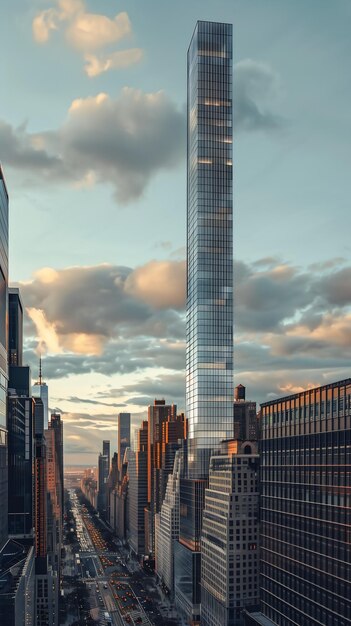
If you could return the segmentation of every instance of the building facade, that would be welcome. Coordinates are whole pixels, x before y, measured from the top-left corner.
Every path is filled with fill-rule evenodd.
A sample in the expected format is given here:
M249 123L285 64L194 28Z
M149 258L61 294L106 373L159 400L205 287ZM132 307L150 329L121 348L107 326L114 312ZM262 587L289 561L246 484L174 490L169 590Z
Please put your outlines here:
M9 389L8 402L8 465L9 469L8 484L8 531L10 537L33 537L33 531L34 521L33 517L34 507L33 467L34 459L34 439L33 434L34 402L31 397L19 396L16 391Z
M100 515L105 519L107 515L107 484L109 472L108 465L109 461L109 457L100 453L98 459L98 484L97 505L97 509Z
M197 22L188 52L188 94L187 115L188 119L187 192L187 276L186 337L186 412L189 423L189 478L207 478L211 452L215 449L219 441L233 437L232 400L233 374L233 222L232 187L232 25L209 22Z
M233 441L223 442L220 455L212 457L210 462L209 485L205 493L205 505L203 515L201 550L201 626L241 626L244 622L243 612L248 609L253 611L259 607L259 465L259 458L256 444L248 442Z
M128 495L129 517L129 543L132 550L140 557L145 555L145 541L144 510L147 503L148 488L147 479L148 445L148 422L144 421L138 432L138 440L136 452L130 451L128 465L128 474L129 480Z
M44 415L44 430L48 429L49 419L49 401L48 388L47 384L43 381L42 372L42 361L40 357L39 366L39 376L37 382L33 385L32 389L32 393L33 397L37 398L41 398L43 403Z
M175 548L175 598L177 606L189 623L199 623L201 594L201 525L205 486L208 478L210 458L218 449L220 441L233 438L233 213L232 186L232 142L233 138L232 113L232 26L228 24L200 21L196 25L188 51L187 65L187 285L186 324L186 412L188 420L188 477L180 482L180 524L179 539ZM182 502L190 492L194 496L191 500ZM194 480L192 487L187 480Z
M121 474L121 472L125 453L126 449L131 447L131 413L119 413L117 419L117 443L118 465L118 469Z
M0 164L0 500L1 504L0 511L0 548L7 539L8 527L7 495L8 491L8 457L6 416L6 400L8 381L7 333L8 315L8 206L9 200L3 171Z
M173 598L174 595L174 548L175 542L179 540L179 513L180 491L180 480L183 468L182 457L182 451L178 450L175 455L173 471L168 480L165 497L159 513L155 517L155 568L157 575L162 583L168 590Z
M351 379L341 381L262 404L261 409L262 428L261 457L261 615L249 617L248 623L263 623L263 618L279 626L349 626L351 622L351 544L350 540L351 518Z
M153 405L148 406L148 430L149 434L148 441L148 458L147 462L148 500L145 509L145 533L146 531L145 544L149 555L153 558L155 551L155 537L154 526L155 514L159 512L161 496L161 487L160 483L161 479L162 439L162 425L169 419L171 415L176 416L176 406L166 404L165 399L155 399Z
M9 365L18 366L22 366L23 354L23 306L19 290L20 289L11 287L10 286L8 295L9 301L9 329L8 352L8 361Z

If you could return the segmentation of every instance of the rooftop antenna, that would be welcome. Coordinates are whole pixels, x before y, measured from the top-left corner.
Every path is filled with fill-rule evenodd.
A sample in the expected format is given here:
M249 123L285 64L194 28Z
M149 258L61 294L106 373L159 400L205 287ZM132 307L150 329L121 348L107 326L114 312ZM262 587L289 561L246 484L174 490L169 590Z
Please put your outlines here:
M39 363L39 385L42 385L42 361L41 356L40 354Z

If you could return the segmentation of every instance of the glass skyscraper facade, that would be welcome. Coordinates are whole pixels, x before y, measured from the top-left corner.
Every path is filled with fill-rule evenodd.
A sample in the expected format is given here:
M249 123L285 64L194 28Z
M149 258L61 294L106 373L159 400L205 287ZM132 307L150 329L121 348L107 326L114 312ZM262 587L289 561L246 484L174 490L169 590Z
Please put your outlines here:
M117 420L117 431L118 439L117 443L118 465L119 472L121 473L122 469L123 462L124 456L126 449L130 447L131 437L131 417L130 413L119 413Z
M261 486L261 602L263 615L279 626L349 626L351 622L351 378L342 381L262 404ZM248 623L263 623L259 614L254 622L252 617Z
M188 51L188 112L187 237L187 306L186 393L187 415L189 422L189 478L207 478L210 456L220 441L233 436L233 244L232 165L232 25L228 24L198 21Z
M8 304L9 310L9 322L8 345L8 362L10 366L22 366L23 348L23 307L19 290L18 288L9 288L9 292L8 296L9 300Z
M7 445L6 410L6 401L8 374L7 361L7 337L8 315L8 195L2 169L0 165L0 500L1 504L0 511L0 547L7 538L7 503L8 481L7 456L8 452Z

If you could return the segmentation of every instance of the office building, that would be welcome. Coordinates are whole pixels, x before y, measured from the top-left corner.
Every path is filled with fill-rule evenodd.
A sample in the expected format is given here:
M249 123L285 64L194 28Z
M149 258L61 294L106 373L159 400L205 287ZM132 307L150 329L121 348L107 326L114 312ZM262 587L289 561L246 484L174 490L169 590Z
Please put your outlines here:
M34 481L35 498L34 515L35 541L34 544L35 548L36 568L37 573L44 574L47 572L47 535L48 531L47 524L47 474L46 451L46 441L44 435L40 433L35 435Z
M98 495L97 482L94 472L89 469L84 470L84 474L80 482L80 486L81 490L85 497L90 503L93 508L97 509L97 493Z
M261 452L261 569L260 575L261 613L248 617L247 624L273 624L281 626L349 626L351 622L351 545L350 541L351 509L351 378L261 404L262 433Z
M63 447L63 424L61 415L58 411L51 413L51 420L48 428L54 431L55 447L56 478L57 490L59 494L59 503L61 514L61 518L63 521L64 505L64 470Z
M167 405L164 399L155 399L154 404L148 407L148 427L149 431L148 454L148 502L145 512L145 523L146 535L145 539L146 551L153 558L155 554L155 515L160 512L165 495L168 478L172 471L174 462L175 454L181 443L187 437L187 421L184 414L177 415L177 406L173 404Z
M116 452L115 452L112 458L111 465L106 485L106 497L107 507L106 520L112 528L114 528L115 520L115 504L113 500L112 495L118 483L118 456Z
M145 543L144 510L147 504L148 490L147 475L148 453L148 422L144 420L141 427L138 431L138 439L136 452L130 451L128 466L128 478L129 482L128 491L129 521L129 544L131 548L138 556L142 557L145 553Z
M201 626L242 626L244 622L244 610L257 610L259 606L259 481L258 473L259 459L256 443L250 442L240 442L234 440L222 442L220 454L210 457L209 485L205 492L205 505L203 515L201 549Z
M48 429L49 417L49 405L48 392L48 388L47 384L43 381L42 370L42 360L40 356L39 365L39 374L38 381L33 385L32 389L32 393L33 397L37 398L38 397L42 399L44 410L44 430Z
M9 316L9 328L8 351L8 364L14 366L22 366L23 356L23 306L19 290L18 288L9 287L8 296L9 302L8 306Z
M34 524L33 515L34 504L33 499L34 492L33 483L34 444L33 431L34 402L31 397L19 396L16 391L9 388L8 403L8 466L9 470L8 479L8 533L11 538L25 538L33 537L33 528Z
M180 477L180 484L179 540L175 542L174 550L175 566L175 603L179 611L186 619L188 624L196 625L200 623L201 583L201 540L202 516L204 505L205 489L207 485L207 481L203 479L190 479Z
M9 199L3 172L0 164L0 500L1 504L0 511L0 549L7 539L8 527L7 495L8 491L8 459L6 413L6 402L8 374L7 361L8 363L7 350L8 297L8 205Z
M104 440L103 443L103 449L102 454L108 458L108 469L110 472L110 441L108 440Z
M179 449L175 454L174 465L173 470L169 477L164 500L160 512L155 515L155 570L162 584L166 587L172 598L174 597L174 547L175 543L179 538L179 513L180 491L180 480L183 469L182 449Z
M106 519L107 515L107 483L109 472L108 465L109 459L107 455L100 453L98 459L98 484L97 505L97 509L101 517Z
M126 449L131 447L131 417L130 413L119 413L117 419L117 443L118 465L119 472L121 472L123 462Z

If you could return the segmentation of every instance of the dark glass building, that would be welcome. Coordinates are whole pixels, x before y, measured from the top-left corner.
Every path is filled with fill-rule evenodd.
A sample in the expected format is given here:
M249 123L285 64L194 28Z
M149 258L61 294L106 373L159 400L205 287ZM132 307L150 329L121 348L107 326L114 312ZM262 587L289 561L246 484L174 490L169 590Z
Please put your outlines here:
M232 72L232 24L199 21L196 25L188 52L188 88L187 111L188 124L187 169L187 255L186 376L186 412L189 423L189 478L207 478L211 451L215 450L219 441L233 437L233 409L232 400L233 378L233 220L232 185Z
M97 509L102 517L106 520L107 512L107 484L109 473L109 468L108 464L109 460L109 457L100 453L98 457L98 486L97 505Z
M201 479L196 480L180 478L179 526L179 540L175 546L175 601L178 608L191 624L200 624L201 580L201 540L202 514L204 506L205 490L208 481Z
M263 624L263 616L279 626L350 626L351 622L351 378L262 404L261 483L261 615L250 617L248 623Z
M127 448L130 448L131 442L131 417L130 413L119 413L117 419L117 436L118 438L117 443L118 465L118 469L121 475L124 458L124 455Z
M23 352L23 307L20 295L19 289L10 287L8 295L9 301L9 329L8 352L8 361L9 365L18 366L22 366Z
M108 457L108 468L110 471L110 441L108 440L104 440L103 443L103 451L102 453L103 455Z
M8 482L8 532L11 537L33 537L33 462L34 450L33 427L34 402L32 398L20 396L13 390L9 390L8 401L8 465L9 469Z
M8 476L7 461L7 439L6 416L6 401L8 373L7 366L7 336L8 314L8 205L9 199L5 181L2 169L0 164L0 504L0 549L7 538L8 513L7 508Z

